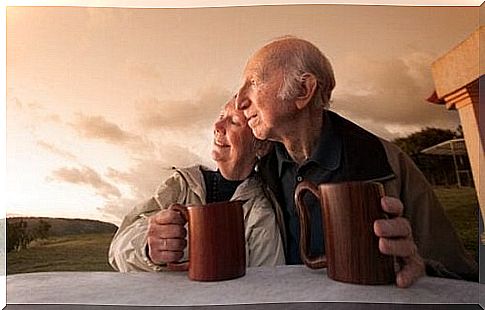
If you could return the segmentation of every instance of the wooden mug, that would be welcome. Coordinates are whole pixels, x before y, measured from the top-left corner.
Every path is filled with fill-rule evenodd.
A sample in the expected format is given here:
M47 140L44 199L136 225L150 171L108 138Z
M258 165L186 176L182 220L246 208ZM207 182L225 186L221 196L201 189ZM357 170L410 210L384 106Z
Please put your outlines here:
M232 201L228 202L220 202L203 205L192 205L186 206L178 204L172 205L171 208L181 213L182 217L188 222L189 258L187 262L179 263L170 263L166 265L170 270L177 271L188 271L188 276L191 280L202 281L217 281L231 279L243 276L246 270L246 259L244 225L242 204L243 205L245 201Z
M295 198L300 224L300 252L302 260L306 266L314 269L326 267L328 276L337 281L360 284L389 284L395 282L394 257L380 253L379 248L379 238L375 235L373 227L374 221L378 219L387 218L386 214L381 207L381 198L384 194L384 189L382 184L374 182L353 182L331 183L316 185L306 180L298 184L295 193ZM310 223L308 207L304 203L303 194L308 190L319 199L325 236L325 254L320 256L312 256L310 252Z

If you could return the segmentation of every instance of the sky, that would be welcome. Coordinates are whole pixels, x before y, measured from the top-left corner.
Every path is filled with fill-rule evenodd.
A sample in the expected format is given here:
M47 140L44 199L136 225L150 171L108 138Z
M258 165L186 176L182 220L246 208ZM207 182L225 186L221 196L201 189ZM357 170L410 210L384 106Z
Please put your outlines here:
M389 141L431 126L455 130L459 123L458 112L425 102L434 89L430 66L433 62L462 41L479 26L478 7L419 7L340 5L286 5L245 7L164 9L61 7L8 7L6 19L6 171L6 215L41 216L96 219L119 224L123 215L132 207L150 197L162 181L170 175L172 166L182 167L198 163L214 167L210 157L212 123L224 103L238 89L246 60L261 46L272 39L289 34L312 41L329 58L334 68L337 84L331 104L332 109Z

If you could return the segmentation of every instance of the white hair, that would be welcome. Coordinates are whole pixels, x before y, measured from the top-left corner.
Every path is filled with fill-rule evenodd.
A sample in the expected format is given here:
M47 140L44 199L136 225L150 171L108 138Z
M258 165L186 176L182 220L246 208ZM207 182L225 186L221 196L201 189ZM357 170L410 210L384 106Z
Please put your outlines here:
M332 91L335 86L335 80L333 70L329 61L321 51L314 45L308 41L291 36L287 36L274 40L267 44L263 48L271 48L276 54L270 58L271 63L283 69L284 79L278 94L278 97L283 100L290 100L296 98L301 92L301 86L306 74L311 74L317 79L317 87L316 92L313 97L313 104L322 106L328 109Z

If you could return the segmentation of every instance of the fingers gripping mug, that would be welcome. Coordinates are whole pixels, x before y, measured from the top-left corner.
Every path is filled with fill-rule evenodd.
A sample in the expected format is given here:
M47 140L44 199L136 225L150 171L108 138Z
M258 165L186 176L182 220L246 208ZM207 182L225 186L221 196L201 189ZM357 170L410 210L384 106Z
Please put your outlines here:
M189 257L188 262L167 264L168 269L176 271L188 271L188 275L191 280L202 281L217 281L230 279L239 277L244 275L246 270L246 257L243 212L242 206L245 201L233 201L229 202L224 202L212 203L205 205L191 205L187 206L176 204L170 208L179 212L188 223Z
M374 234L373 225L375 220L387 217L381 207L380 199L385 194L382 184L374 182L350 182L321 184L317 186L310 182L304 181L298 184L295 193L295 200L300 222L300 254L305 265L314 269L326 267L328 276L337 281L360 284L387 284L395 282L394 258L379 251L379 238ZM310 229L309 211L303 200L304 193L309 191L319 199L325 236L325 255L313 257L310 252Z

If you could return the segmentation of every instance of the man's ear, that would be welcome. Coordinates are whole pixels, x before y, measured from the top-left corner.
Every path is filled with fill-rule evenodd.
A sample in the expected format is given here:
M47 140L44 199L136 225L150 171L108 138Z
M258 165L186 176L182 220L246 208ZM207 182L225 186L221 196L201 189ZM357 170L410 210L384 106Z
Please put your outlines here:
M308 105L308 104L312 99L316 91L317 87L317 81L314 75L310 73L306 73L301 76L300 92L299 94L296 98L295 103L298 109L302 109Z

